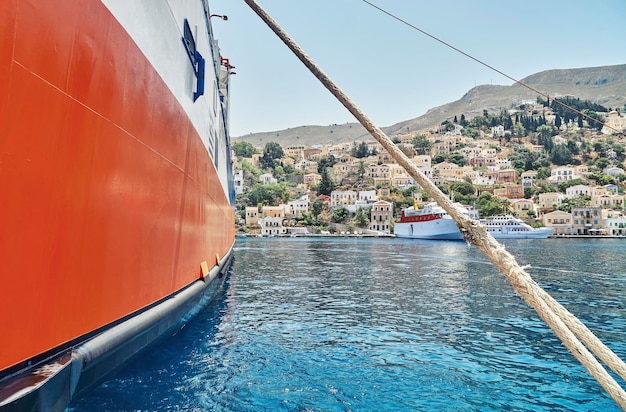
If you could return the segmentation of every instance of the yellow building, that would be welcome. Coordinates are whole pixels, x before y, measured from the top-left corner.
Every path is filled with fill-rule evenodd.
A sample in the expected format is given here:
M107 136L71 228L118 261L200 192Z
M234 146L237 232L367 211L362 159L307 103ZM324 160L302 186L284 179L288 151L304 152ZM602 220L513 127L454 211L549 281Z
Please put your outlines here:
M259 212L258 207L246 207L245 212L245 223L247 227L253 227L258 226Z
M542 221L544 225L549 228L554 228L554 235L570 235L573 233L572 222L572 215L573 214L558 210L543 215Z

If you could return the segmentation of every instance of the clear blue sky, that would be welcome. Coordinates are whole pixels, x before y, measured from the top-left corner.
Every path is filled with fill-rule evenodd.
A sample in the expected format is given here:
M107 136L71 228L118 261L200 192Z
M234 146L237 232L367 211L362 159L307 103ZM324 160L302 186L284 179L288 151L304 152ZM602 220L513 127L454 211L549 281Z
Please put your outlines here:
M383 127L423 115L428 109L459 99L473 86L483 84L511 85L512 81L383 14L360 0L256 0L378 126ZM527 0L523 2L482 0L371 0L375 4L517 79L545 70L626 64L626 0L605 0L598 2L579 0ZM231 78L231 135L235 137L250 133L274 131L298 126L339 124L356 121L287 48L243 0L210 0L211 13L228 15L228 22L213 17L212 23L222 54L229 59L237 74Z

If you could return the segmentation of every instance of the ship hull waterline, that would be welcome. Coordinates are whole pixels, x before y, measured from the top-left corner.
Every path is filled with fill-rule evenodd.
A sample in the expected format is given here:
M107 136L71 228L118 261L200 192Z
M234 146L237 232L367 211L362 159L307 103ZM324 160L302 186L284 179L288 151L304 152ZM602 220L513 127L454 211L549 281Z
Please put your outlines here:
M0 325L0 406L18 405L18 394L35 410L65 408L64 402L142 348L176 328L178 318L206 301L227 270L234 242L234 212L225 179L230 144L222 142L226 126L212 40L198 36L197 50L207 57L207 84L204 96L195 96L194 70L181 41L184 23L207 28L206 4L203 0L161 1L127 4L135 8L125 16L113 10L125 8L122 3L106 0L81 0L53 1L7 0L0 2L0 187L4 196L0 206L0 263L2 270ZM89 353L89 361L82 355L87 342L95 342L135 318L173 305L178 308L143 325L139 337L121 333ZM12 386L42 374L42 366L48 373L32 385ZM154 51L144 46L154 33L158 34ZM33 388L39 390L44 381L49 388L34 395ZM154 31L141 38L153 20ZM117 354L104 362L105 353Z
M188 287L140 313L131 316L126 320L50 359L40 366L5 381L2 391L12 394L3 400L2 411L51 410L63 410L72 399L80 395L112 374L132 358L142 352L151 348L162 339L172 335L210 302L227 277L233 259L231 250L220 265L216 265L205 280L198 280Z

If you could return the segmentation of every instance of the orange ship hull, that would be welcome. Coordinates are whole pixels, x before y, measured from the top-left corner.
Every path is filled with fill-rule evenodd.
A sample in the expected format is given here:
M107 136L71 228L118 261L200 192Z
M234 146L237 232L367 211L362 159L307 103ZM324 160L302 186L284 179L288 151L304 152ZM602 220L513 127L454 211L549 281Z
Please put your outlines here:
M0 254L1 275L0 300L0 378L73 345L157 303L201 279L229 255L234 239L234 212L203 139L177 99L137 45L102 2L79 0L3 0L0 4Z

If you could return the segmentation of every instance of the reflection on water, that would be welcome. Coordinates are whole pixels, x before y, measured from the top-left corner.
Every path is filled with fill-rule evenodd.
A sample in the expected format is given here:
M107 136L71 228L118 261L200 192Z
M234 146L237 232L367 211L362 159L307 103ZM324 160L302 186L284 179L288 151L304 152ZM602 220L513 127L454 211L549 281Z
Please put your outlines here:
M316 238L308 239L247 239L237 240L233 271L220 298L177 336L128 366L124 371L73 405L74 410L109 409L180 409L249 411L268 410L511 410L533 411L576 410L619 410L610 399L482 255L462 242L435 242L392 239ZM622 357L626 356L625 330L626 262L621 258L626 248L620 241L564 240L508 241L505 246L553 296L578 316Z

